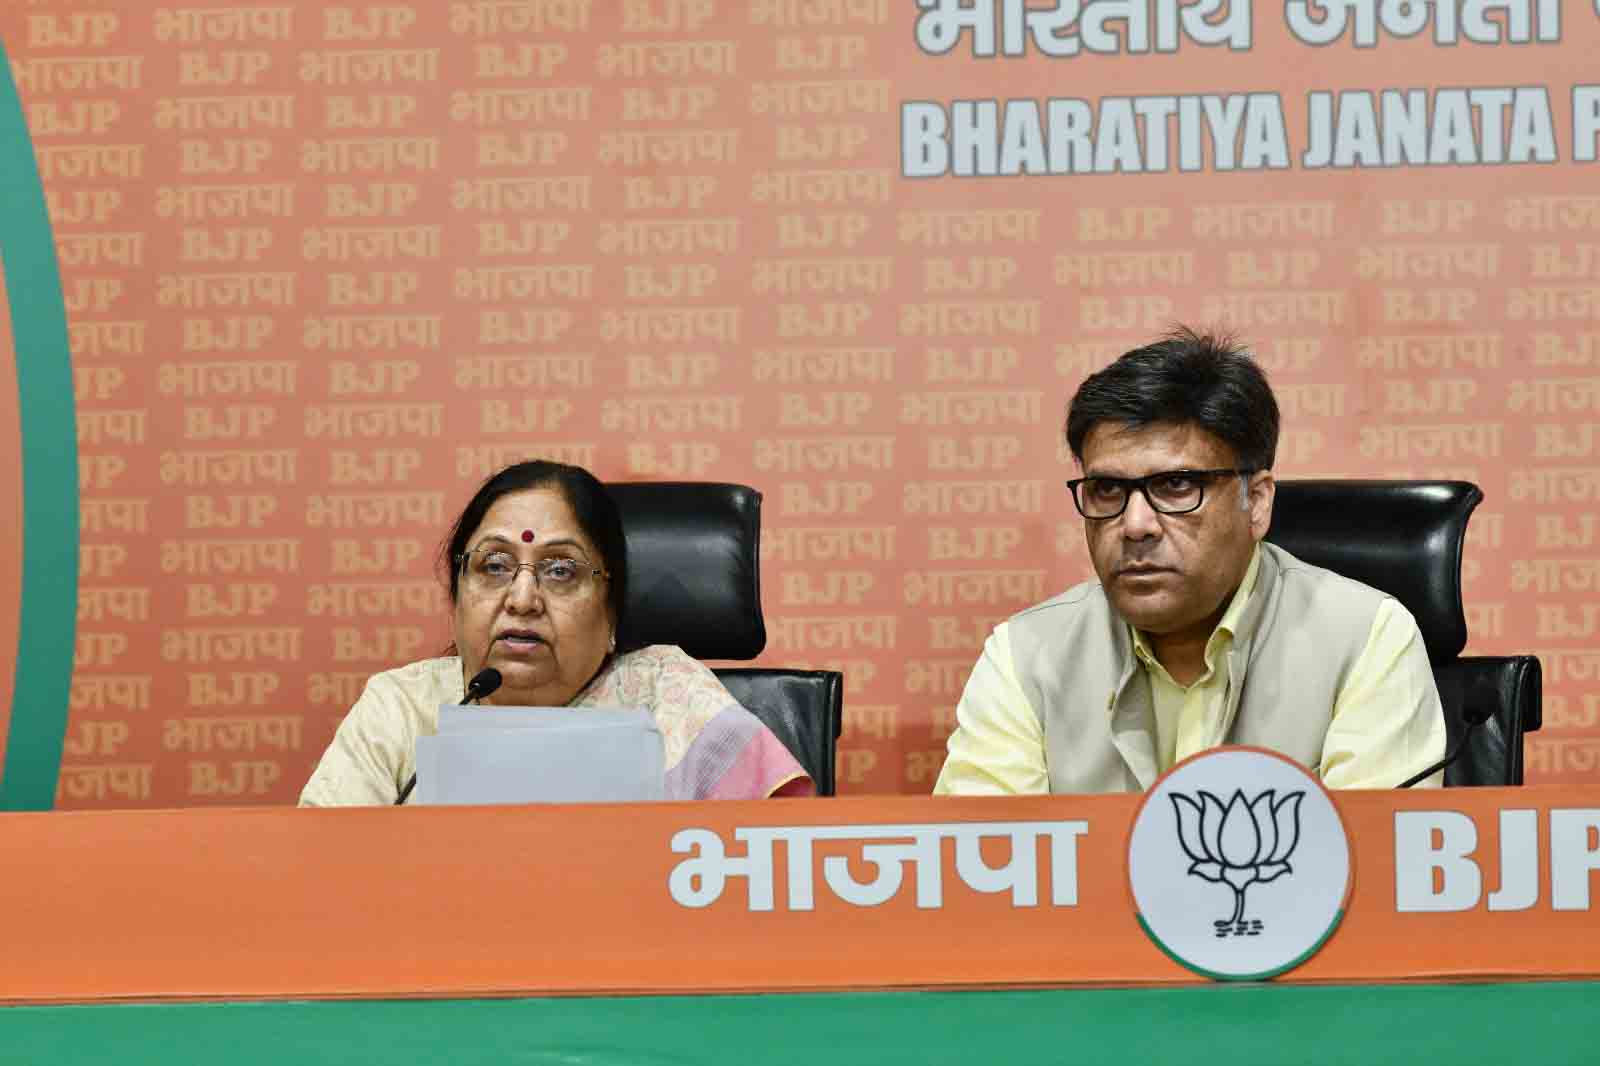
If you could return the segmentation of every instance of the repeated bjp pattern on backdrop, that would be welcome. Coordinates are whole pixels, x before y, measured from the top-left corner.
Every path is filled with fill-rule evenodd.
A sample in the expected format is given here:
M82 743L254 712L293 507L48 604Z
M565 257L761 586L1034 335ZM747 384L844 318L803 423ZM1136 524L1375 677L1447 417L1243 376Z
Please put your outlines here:
M1527 745L1530 781L1591 780L1600 756L1600 553L1593 510L1600 487L1600 200L1594 179L1600 88L1589 84L1600 24L1590 5L1250 2L943 0L490 0L158 6L31 0L0 11L0 28L47 200L70 342L80 498L77 606L59 806L90 807L290 802L368 674L441 650L449 633L433 556L447 523L482 476L535 454L584 464L604 478L744 481L764 491L765 663L837 668L847 676L840 790L919 793L932 787L963 682L993 622L1090 574L1059 434L1066 399L1086 374L1177 321L1231 327L1260 353L1285 409L1278 476L1461 477L1487 492L1470 530L1464 582L1473 653L1539 653L1546 683L1545 726Z

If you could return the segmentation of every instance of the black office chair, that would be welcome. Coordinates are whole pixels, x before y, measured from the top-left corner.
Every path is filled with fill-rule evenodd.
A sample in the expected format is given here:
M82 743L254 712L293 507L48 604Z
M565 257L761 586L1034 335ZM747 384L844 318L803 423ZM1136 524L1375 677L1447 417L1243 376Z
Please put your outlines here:
M1444 771L1447 786L1520 785L1523 781L1523 734L1540 729L1542 717L1541 668L1536 656L1460 657L1468 637L1460 584L1463 545L1469 516L1484 496L1474 484L1456 481L1288 480L1278 482L1273 519L1266 538L1302 560L1368 584L1395 597L1413 614L1422 633L1445 712L1449 749L1453 749L1465 726L1464 712L1471 707L1492 711L1488 720L1474 730L1458 760Z
M767 642L760 598L759 562L761 493L747 486L719 483L653 482L608 484L621 513L628 546L628 593L619 645L675 644L696 659L747 660L759 655ZM843 677L839 672L752 668L718 668L714 671L736 700L763 721L789 749L812 777L819 795L834 795L836 745L842 726Z

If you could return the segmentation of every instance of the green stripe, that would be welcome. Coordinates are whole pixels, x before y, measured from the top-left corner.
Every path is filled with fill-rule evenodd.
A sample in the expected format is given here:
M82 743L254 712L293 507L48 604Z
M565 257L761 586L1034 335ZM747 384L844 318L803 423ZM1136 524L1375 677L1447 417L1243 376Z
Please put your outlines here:
M1140 1066L1163 1064L1414 1066L1424 1063L1594 1063L1593 1026L1600 984L1575 983L1333 987L1238 984L1159 990L879 993L590 999L138 1005L0 1009L1 1059L19 1066L169 1066L176 1062L313 1066L338 1063L448 1063L454 1066L533 1064L607 1066L796 1064L802 1066L1065 1063Z
M9 60L0 42L0 251L11 314L21 432L23 496L23 566L15 681L4 767L0 774L0 810L49 810L53 805L66 726L74 649L78 570L78 472L72 373L63 296L46 203Z

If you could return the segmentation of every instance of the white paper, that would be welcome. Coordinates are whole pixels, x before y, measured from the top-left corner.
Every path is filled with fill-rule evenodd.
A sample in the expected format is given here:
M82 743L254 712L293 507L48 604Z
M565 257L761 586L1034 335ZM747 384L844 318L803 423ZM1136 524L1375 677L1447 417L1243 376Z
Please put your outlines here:
M497 730L578 726L601 726L623 723L655 730L654 718L647 711L635 708L587 708L579 710L563 707L488 707L445 704L441 706L437 731L440 735L484 730Z
M503 804L547 802L638 802L664 798L664 750L661 736L649 711L624 708L485 708L448 705L441 708L438 735L417 738L417 785L412 801L420 805Z

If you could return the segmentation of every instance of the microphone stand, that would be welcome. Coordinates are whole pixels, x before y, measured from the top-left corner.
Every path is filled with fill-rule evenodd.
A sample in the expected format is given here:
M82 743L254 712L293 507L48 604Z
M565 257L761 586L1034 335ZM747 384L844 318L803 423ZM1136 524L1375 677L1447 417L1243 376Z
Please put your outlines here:
M1462 713L1464 728L1455 745L1448 751L1443 759L1412 776L1396 787L1402 789L1411 787L1455 762L1464 750L1474 730L1492 717L1492 711L1480 708L1464 709Z
M490 668L479 672L468 684L467 691L462 701L463 706L474 704L498 688L501 682L501 676L498 670ZM414 772L394 802L395 806L403 805L417 784L417 776Z

